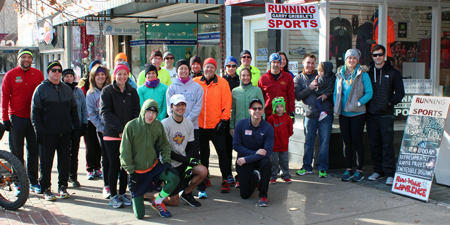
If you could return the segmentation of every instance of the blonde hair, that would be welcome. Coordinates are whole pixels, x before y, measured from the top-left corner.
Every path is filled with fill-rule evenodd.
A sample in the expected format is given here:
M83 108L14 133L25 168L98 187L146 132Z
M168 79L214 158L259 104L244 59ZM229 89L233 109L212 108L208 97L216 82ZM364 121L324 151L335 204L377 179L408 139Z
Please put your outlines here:
M318 68L317 66L317 71L324 71L323 64L324 63L319 63Z
M90 84L89 91L94 91L96 87L100 89L100 90L111 83L111 76L109 71L106 66L104 66L100 64L98 64L92 68L89 74L89 82ZM95 83L95 75L97 74L97 70L100 68L101 68L105 70L106 79L102 87L97 87Z

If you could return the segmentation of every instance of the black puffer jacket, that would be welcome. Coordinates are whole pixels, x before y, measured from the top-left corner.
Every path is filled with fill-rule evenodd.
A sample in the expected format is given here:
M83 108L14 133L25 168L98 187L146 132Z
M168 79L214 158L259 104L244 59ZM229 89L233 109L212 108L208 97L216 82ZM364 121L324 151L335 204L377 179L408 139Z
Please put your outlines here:
M122 93L114 80L113 83L107 86L102 90L100 98L100 113L105 122L104 131L104 136L115 137L119 137L119 134L123 133L123 129L128 122L133 119L139 117L140 109L140 104L139 97L136 90L127 83L124 92Z
M323 62L324 75L317 78L319 87L320 88L316 89L316 94L320 96L321 95L325 93L328 97L329 94L334 92L335 83L336 79L335 73L331 70L333 70L333 64L330 62Z
M385 61L384 66L380 69L376 68L373 62L370 63L370 67L368 73L372 83L373 92L373 96L371 100L368 104L367 112L372 114L381 115L394 115L394 105L398 104L402 99L404 97L405 93L402 77L399 71L394 68L389 61Z
M49 80L45 80L37 87L33 95L32 104L31 119L36 133L48 135L57 135L71 133L72 131L72 126L75 129L81 129L77 108L77 104L71 88L65 84L61 82L57 85L53 84Z

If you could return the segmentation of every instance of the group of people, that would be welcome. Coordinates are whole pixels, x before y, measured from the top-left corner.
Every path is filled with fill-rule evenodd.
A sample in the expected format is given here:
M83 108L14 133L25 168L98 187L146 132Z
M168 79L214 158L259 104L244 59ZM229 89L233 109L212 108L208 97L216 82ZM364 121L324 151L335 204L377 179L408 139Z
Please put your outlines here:
M295 121L295 99L303 101L305 139L303 165L297 175L312 174L315 136L319 132L320 150L316 165L320 177L327 177L329 140L335 112L339 117L347 169L341 180L363 180L362 165L365 156L362 147L362 133L367 118L367 127L371 140L375 173L368 179L373 180L385 176L390 179L395 171L393 143L393 106L399 102L404 94L401 76L384 58L385 47L378 45L373 48L374 61L369 70L358 63L360 52L355 49L348 50L345 56L346 64L334 75L332 62L323 62L315 69L316 57L312 54L306 54L303 61L304 71L296 76L289 72L287 55L282 52L274 53L269 56L270 69L263 76L256 67L251 66L252 54L245 49L240 55L240 67L238 60L231 56L226 59L222 76L216 74L217 62L211 57L203 61L197 56L176 61L172 52L152 51L148 62L136 81L131 73L126 55L120 52L114 59L114 68L111 72L97 59L89 65L89 74L76 83L73 69L64 69L58 61L50 62L47 67L48 79L44 80L41 71L32 68L33 54L27 49L20 49L18 56L18 67L7 73L2 84L2 120L9 132L10 150L23 162L23 143L27 140L27 167L31 190L42 195L45 200L56 200L51 190L51 171L55 150L58 154L58 195L62 198L70 198L67 188L69 181L75 188L80 186L77 175L79 142L82 135L86 145L86 161L87 179L103 178L103 195L112 207L132 206L136 218L142 219L145 214L144 199L150 199L152 208L162 217L172 216L164 205L177 206L181 199L193 207L200 207L201 203L194 198L193 191L197 190L199 199L207 198L206 188L211 186L209 176L210 140L214 144L219 160L221 178L220 193L229 193L231 183L238 187L242 198L249 198L258 187L259 193L258 206L269 206L268 195L269 184L276 184L278 176L286 183L291 183L288 158L289 137L293 135L293 125ZM352 173L352 146L357 151L357 171ZM232 172L232 150L237 152L235 177ZM41 166L38 180L38 159ZM16 193L20 192L20 186L16 185ZM132 196L126 194L127 185Z

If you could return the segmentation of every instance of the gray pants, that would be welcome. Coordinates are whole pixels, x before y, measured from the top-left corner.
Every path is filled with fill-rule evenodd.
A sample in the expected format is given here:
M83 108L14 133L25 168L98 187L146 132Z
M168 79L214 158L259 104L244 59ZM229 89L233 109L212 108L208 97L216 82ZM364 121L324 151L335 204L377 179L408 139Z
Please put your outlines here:
M278 174L280 170L280 168L282 172L281 177L283 180L289 178L290 178L289 169L288 151L284 152L272 152L271 157L272 167L271 172L272 170L271 181L272 179L276 180Z

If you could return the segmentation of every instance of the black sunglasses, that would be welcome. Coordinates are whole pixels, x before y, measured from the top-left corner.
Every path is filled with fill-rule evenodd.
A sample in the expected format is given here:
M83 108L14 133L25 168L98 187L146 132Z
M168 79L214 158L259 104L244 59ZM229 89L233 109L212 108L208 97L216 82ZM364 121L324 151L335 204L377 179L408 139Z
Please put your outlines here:
M236 64L232 65L227 64L226 67L231 68L229 67L235 68L238 66Z
M377 57L380 56L380 57L384 56L384 53L379 53L375 54L376 53L372 54L373 57Z
M251 58L251 56L242 56L242 58Z
M164 59L170 60L174 60L174 57L167 57Z
M55 72L53 73L57 72L62 73L62 69L51 69L51 72Z
M251 108L255 111L259 110L260 111L264 110L263 109L263 107L253 107Z

